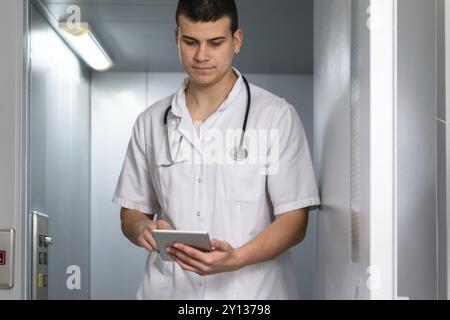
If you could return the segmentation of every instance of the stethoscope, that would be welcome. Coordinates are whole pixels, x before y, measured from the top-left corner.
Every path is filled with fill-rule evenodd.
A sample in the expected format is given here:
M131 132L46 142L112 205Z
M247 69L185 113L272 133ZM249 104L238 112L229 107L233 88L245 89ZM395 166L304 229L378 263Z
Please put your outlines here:
M245 116L243 124L240 142L239 146L235 146L230 152L231 158L235 161L243 161L247 159L249 154L247 149L243 147L248 118L251 104L251 93L249 84L246 78L243 75L242 77L246 87L247 93L247 104ZM169 141L168 117L168 115L172 108L170 105L166 110L164 116L164 125L167 129L167 138L168 146L170 146ZM169 150L170 157L172 162L169 164L161 165L164 167L169 167L174 166L175 162ZM181 143L183 139L183 136L181 136L178 145L178 149L176 154L178 154L180 149Z

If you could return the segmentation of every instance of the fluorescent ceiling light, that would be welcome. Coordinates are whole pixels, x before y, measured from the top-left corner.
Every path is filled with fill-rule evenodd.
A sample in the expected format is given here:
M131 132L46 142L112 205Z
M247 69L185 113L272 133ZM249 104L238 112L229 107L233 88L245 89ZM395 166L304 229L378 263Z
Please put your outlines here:
M94 35L91 28L88 23L80 23L72 25L66 22L60 22L59 27L62 32L63 36L72 48L90 67L98 71L105 71L109 69L113 66L113 62Z

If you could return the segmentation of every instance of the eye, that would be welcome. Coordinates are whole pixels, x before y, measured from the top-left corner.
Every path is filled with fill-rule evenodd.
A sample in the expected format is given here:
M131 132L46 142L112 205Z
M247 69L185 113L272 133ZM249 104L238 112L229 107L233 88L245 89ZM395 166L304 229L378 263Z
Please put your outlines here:
M185 41L186 45L191 46L195 45L195 42L193 41L184 40L184 43Z
M211 42L211 45L215 47L219 46L224 42Z

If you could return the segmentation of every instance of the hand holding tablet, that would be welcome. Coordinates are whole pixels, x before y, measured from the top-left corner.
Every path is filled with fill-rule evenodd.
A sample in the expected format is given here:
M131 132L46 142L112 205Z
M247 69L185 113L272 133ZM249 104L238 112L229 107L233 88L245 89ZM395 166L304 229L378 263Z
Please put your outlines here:
M181 243L195 248L202 251L209 252L213 250L210 243L210 238L208 232L189 231L169 230L153 230L152 234L156 242L158 247L159 253L164 261L173 262L173 260L166 252L166 248L172 246L177 243Z

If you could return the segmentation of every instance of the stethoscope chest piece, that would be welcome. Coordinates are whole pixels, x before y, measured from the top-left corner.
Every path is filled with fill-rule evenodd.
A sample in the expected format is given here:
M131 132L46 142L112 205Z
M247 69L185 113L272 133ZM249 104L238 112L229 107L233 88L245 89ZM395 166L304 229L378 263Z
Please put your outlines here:
M248 150L244 148L240 147L234 147L231 151L231 158L236 161L243 161L247 159L248 157Z

